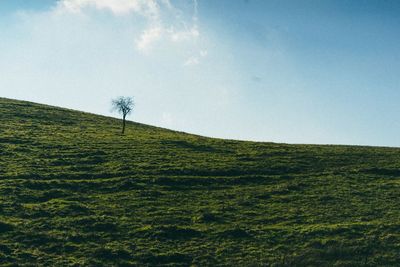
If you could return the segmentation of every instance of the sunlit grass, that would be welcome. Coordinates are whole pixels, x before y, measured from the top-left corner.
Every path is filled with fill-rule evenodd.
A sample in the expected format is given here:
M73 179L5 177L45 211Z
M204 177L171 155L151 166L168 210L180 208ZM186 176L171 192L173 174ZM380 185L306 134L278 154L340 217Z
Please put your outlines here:
M333 266L396 266L400 261L400 150L395 148L300 145L230 141L200 137L130 122L127 126L125 135L121 135L121 122L116 119L19 101L0 99L0 264L23 265L142 265L201 266L218 265Z

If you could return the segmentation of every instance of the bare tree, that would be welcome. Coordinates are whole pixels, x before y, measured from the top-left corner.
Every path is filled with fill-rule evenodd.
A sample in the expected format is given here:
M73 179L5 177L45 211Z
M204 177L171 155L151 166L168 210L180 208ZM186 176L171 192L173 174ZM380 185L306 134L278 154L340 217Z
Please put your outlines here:
M126 117L128 115L131 113L134 107L134 102L132 97L122 97L122 96L112 100L112 110L117 112L123 115L123 122L122 133L123 135L125 131Z

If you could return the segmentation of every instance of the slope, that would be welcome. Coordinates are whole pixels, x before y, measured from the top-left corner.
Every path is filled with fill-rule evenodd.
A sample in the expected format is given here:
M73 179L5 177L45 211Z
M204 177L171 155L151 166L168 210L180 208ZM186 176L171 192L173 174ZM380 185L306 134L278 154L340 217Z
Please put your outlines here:
M400 150L396 148L302 145L247 142L207 138L129 122L125 136L120 135L120 121L116 119L43 105L0 98L0 265L107 266L113 265L140 266L213 266L217 265L284 266L357 266L396 265L400 260L400 210L399 206L400 172Z

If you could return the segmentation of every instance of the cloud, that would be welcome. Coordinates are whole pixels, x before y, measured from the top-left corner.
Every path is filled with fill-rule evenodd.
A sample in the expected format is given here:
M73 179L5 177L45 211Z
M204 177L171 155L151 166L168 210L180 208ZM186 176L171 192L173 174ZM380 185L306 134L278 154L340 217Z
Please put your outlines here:
M153 43L159 40L162 36L162 28L158 27L154 27L144 30L143 32L137 40L136 38L136 47L141 51L146 51L150 48Z
M183 65L186 66L191 66L198 65L200 63L200 59L206 57L208 55L208 51L206 50L203 50L199 51L198 55L195 55L190 57L185 61Z
M75 13L81 13L84 9L89 8L94 8L100 10L110 10L113 14L118 16L123 15L127 15L131 13L139 13L148 17L158 17L159 13L159 6L155 0L60 0L57 4L56 11L64 11Z
M196 24L193 27L189 29L179 30L172 28L168 30L167 31L171 40L175 42L179 42L191 40L191 39L199 37L200 34Z
M135 50L148 56L152 51L162 46L169 45L176 46L186 58L183 62L183 66L194 66L199 64L203 58L207 56L207 52L201 44L202 38L198 23L198 5L197 0L192 0L192 5L175 6L170 0L58 0L53 12L55 14L67 14L89 16L93 15L93 12L87 12L95 10L109 12L116 17L125 17L134 19L138 18L144 20L144 26L137 26L133 38Z
M84 14L86 10L90 9L101 10L106 10L117 16L139 15L145 18L148 26L142 30L140 35L135 38L135 46L138 51L143 52L148 52L157 42L168 41L175 43L192 42L199 38L200 34L198 24L197 1L193 0L193 10L189 16L180 9L176 7L168 0L58 0L55 12L62 13Z
M198 57L194 56L190 57L185 61L183 65L185 66L189 66L198 65L200 61Z

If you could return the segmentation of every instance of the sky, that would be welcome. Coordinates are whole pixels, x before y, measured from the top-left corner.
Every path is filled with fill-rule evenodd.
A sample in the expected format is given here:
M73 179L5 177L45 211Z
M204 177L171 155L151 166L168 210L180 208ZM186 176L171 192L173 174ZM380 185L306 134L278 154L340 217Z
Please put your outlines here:
M26 100L116 117L120 115L111 112L111 99L121 96L133 96L136 104L131 120L176 130L207 136L221 138L288 143L400 146L400 1L378 0L170 0L0 0L0 97Z

